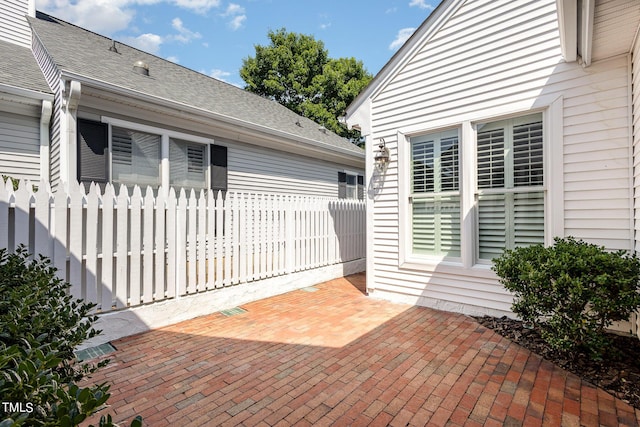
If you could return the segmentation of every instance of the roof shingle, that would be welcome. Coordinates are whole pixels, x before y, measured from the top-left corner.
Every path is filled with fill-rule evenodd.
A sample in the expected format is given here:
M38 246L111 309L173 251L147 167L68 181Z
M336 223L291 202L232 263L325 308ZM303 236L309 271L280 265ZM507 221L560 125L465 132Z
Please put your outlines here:
M117 53L110 51L113 40L39 12L35 18L29 18L32 28L62 72L67 72L169 101L183 104L289 134L293 136L316 141L362 156L363 150L333 132L320 132L318 124L293 112L277 103L169 61L120 43L116 43ZM142 61L149 65L149 76L142 75L134 71L133 64L137 61Z
M48 94L52 93L30 49L16 44L0 40L0 58L4 58L0 63L0 84L12 86ZM5 60L10 57L12 60Z

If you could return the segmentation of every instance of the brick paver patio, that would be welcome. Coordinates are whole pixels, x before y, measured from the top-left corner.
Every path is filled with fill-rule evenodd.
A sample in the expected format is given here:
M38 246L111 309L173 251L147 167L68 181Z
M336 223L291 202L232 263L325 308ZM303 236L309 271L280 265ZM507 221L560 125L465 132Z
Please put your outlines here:
M364 275L360 274L245 305L246 312L229 316L217 313L114 342L117 352L111 354L112 363L93 376L93 381L112 383L109 413L124 425L136 414L143 415L146 426L287 426L291 425L416 426L521 426L597 426L638 425L638 413L629 405L531 353L461 315L381 301L363 296Z

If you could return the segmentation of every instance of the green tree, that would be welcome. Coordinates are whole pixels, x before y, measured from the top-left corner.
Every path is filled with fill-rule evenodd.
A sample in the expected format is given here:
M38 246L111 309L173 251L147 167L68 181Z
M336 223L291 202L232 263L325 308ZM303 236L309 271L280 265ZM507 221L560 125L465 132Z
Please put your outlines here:
M268 36L271 42L268 46L255 45L256 56L244 59L240 74L246 84L245 89L249 91L274 100L301 115L316 121L335 133L352 140L358 140L359 134L355 131L350 131L337 119L342 115L347 107L372 79L372 75L367 72L362 62L353 58L331 59L322 41L317 40L312 36L288 32L283 28L276 31L269 31Z

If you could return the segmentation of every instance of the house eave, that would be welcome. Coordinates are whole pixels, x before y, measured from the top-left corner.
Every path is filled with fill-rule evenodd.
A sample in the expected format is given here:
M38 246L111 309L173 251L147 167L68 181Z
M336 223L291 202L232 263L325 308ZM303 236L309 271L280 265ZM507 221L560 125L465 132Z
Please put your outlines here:
M281 145L283 150L293 146L303 147L310 157L315 153L323 155L330 153L336 160L340 159L352 163L364 163L365 156L364 152L358 153L320 141L314 140L239 119L186 104L134 90L121 86L67 71L61 72L61 78L65 80L74 80L80 82L84 88L94 88L138 104L142 107L149 104L173 110L183 116L192 118L196 116L208 120L213 120L224 126L232 127L236 132L241 129L248 135L266 138L277 144Z
M54 98L53 94L41 92L15 86L4 84L0 84L0 98L4 100L31 105L41 105L43 101L53 102Z

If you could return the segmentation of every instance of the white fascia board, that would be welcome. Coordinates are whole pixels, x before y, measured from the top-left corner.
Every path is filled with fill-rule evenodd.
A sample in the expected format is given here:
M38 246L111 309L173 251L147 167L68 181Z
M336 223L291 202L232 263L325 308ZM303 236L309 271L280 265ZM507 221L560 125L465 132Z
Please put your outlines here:
M427 18L415 31L412 35L396 53L391 58L376 75L369 84L346 109L345 118L349 124L350 120L363 105L366 99L373 98L384 88L389 80L395 73L400 68L411 58L413 52L417 49L436 32L446 23L449 18L466 0L443 0L431 13ZM352 123L356 126L361 125L358 123Z
M15 99L15 101L25 103L25 101L33 105L41 105L42 101L48 101L53 102L54 98L53 94L36 91L6 84L0 84L0 96L9 100Z
M562 55L566 62L573 62L577 60L577 41L578 29L577 6L577 0L556 0L561 48Z
M311 151L332 152L337 155L351 159L355 159L364 161L365 153L358 153L315 140L309 139L271 128L192 106L182 103L151 95L113 84L78 74L65 71L62 74L63 78L73 79L93 87L99 89L132 99L158 105L177 110L184 113L197 115L204 118L212 119L235 126L238 126L253 131L254 135L269 135L280 138L286 139L291 144L302 146ZM279 139L276 141L283 142Z

